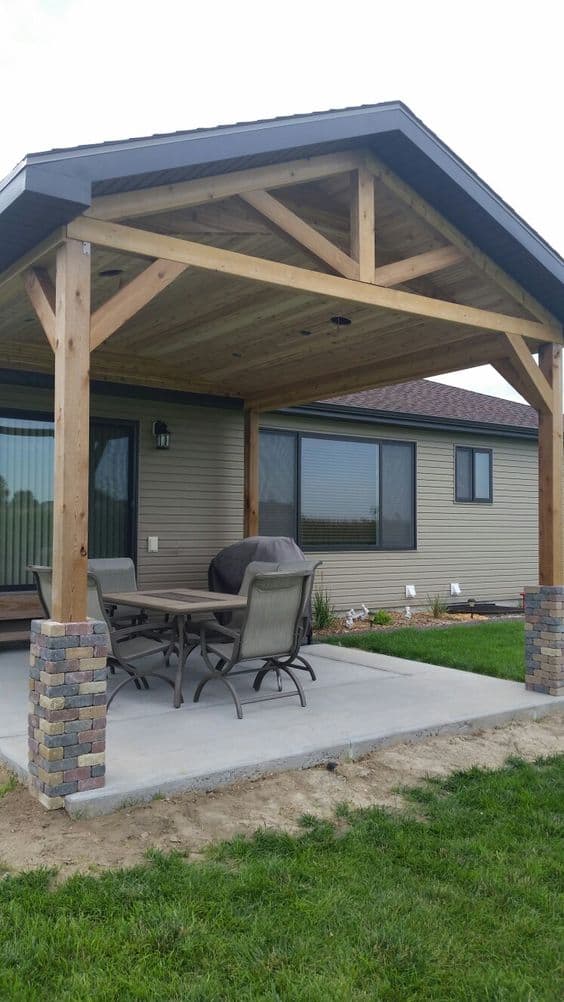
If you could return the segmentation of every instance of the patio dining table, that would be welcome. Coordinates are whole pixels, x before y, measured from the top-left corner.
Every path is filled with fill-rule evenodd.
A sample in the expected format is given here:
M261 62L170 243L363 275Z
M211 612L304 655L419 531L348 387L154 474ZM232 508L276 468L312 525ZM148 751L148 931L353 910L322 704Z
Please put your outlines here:
M174 705L177 709L182 703L182 675L186 659L193 648L186 652L186 627L189 620L194 614L230 611L245 608L248 601L244 596L182 588L151 591L138 591L113 593L103 593L103 599L107 604L133 606L143 610L158 611L170 616L175 631L178 650L178 662L174 686Z

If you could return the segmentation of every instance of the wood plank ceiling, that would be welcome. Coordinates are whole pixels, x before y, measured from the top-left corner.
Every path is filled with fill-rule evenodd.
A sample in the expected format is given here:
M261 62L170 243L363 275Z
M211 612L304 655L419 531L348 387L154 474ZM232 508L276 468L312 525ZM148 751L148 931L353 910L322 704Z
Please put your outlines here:
M476 364L482 348L485 361L501 336L462 326L267 285L189 266L179 277L91 354L91 376L97 378L206 392L251 399L277 388L311 387L311 400L334 379L334 393L426 374L425 359L430 373L449 370L460 357L459 344L468 342L467 364ZM331 274L331 270L239 196L217 202L132 220L132 226ZM281 202L348 256L351 252L351 186L349 173L271 192ZM375 190L376 268L447 246L446 238L377 180ZM451 266L393 287L439 299L531 319L535 319L466 257L454 254ZM0 367L52 371L52 353L26 294L20 286L9 293L0 310ZM147 258L92 246L92 306L94 310L147 267ZM54 279L54 256L41 263ZM357 379L339 378L358 369Z

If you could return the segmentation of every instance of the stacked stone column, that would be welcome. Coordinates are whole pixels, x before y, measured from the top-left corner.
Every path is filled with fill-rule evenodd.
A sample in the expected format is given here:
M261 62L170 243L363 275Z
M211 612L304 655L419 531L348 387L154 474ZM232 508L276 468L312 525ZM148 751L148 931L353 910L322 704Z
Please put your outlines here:
M36 620L31 623L29 729L29 760L30 790L47 809L62 808L67 795L104 786L105 775L107 659L109 644L106 623L93 621L61 623L50 620Z
M543 586L531 587L525 589L525 634L526 688L533 691L556 695L564 695L564 586Z

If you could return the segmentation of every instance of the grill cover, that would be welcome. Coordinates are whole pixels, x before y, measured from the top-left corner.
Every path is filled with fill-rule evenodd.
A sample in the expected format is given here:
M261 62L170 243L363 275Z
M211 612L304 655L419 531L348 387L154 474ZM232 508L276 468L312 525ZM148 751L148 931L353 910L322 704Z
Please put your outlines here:
M239 593L245 572L249 563L256 562L279 565L307 560L305 555L292 538L285 537L255 536L246 538L223 549L212 559L208 571L209 590L233 594ZM217 617L223 625L236 625L236 613L223 613ZM309 640L311 632L311 608L308 607L306 636Z

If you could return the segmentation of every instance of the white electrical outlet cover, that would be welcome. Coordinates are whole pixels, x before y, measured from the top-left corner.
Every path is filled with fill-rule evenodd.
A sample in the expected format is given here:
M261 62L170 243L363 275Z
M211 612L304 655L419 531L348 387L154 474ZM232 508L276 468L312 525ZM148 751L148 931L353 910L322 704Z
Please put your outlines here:
M416 587L412 584L407 584L405 587L405 598L412 598L416 597Z

